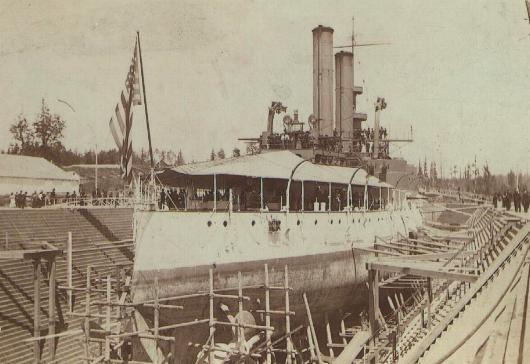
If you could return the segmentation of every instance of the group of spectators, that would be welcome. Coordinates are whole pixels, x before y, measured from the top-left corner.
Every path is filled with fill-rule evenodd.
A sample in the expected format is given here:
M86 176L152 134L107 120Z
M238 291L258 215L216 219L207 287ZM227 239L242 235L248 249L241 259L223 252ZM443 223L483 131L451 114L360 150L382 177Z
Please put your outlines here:
M42 207L46 205L55 204L57 200L55 189L51 191L45 193L41 190L38 194L36 190L30 195L25 191L20 190L19 192L13 193L10 194L9 206L13 208L25 208L27 207L38 208Z
M354 131L353 140L353 148L355 152L375 153L374 143L375 129L368 128L366 129L358 129ZM377 158L387 158L389 155L389 144L387 140L388 133L386 128L379 128L379 152Z
M506 191L503 193L495 193L493 196L493 204L496 209L499 205L509 211L511 210L513 204L515 212L522 212L523 209L526 214L530 206L530 195L525 188L522 193L517 190L513 191L514 192Z
M184 189L176 189L162 188L160 192L158 202L158 206L160 210L163 210L170 209L168 210L183 209L186 207L186 195Z
M125 198L131 198L131 193L127 194L122 191L110 192L102 191L94 191L89 195L83 191L78 194L75 190L71 193L67 192L58 197L55 188L48 192L41 191L39 192L35 191L31 194L21 190L15 193L11 193L9 197L9 207L14 208L40 208L47 206L59 204L63 204L79 206L116 206L121 205Z

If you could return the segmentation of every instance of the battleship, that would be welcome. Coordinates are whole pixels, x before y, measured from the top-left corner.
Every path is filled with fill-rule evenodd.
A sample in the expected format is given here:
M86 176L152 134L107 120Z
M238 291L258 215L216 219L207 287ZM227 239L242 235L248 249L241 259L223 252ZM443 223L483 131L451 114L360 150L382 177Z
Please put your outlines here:
M375 128L368 134L361 127L367 115L355 112L355 96L363 90L353 86L353 53L341 51L335 54L335 71L333 67L333 28L318 26L313 31L314 112L308 118L308 131L295 110L292 117L286 113L287 109L280 101L272 102L267 119L267 128L259 138L243 138L249 144L248 155L164 169L156 172L157 192L149 192L153 185L146 181L136 193L140 200L147 196L158 199L143 204L135 209L135 256L132 285L133 303L149 302L154 299L153 287L156 279L160 298L175 306L171 298L207 291L209 270L213 268L215 281L219 289L227 289L237 282L238 273L244 272L243 286L258 286L262 278L262 266L267 265L271 271L271 280L281 279L284 266L289 266L293 292L290 304L295 312L303 309L302 292L313 297L312 308L319 313L343 307L356 307L366 302L366 258L373 255L370 248L376 239L391 240L415 233L422 223L420 210L406 198L406 194L385 181L388 172L397 180L406 175L406 170L390 170L389 146L392 140L379 126L379 115L387 104L382 97L375 102ZM208 308L209 302L200 297L184 312L167 312L160 319L161 324L184 322L200 318ZM191 336L204 341L208 331L194 328L186 331L177 351L183 356ZM283 132L275 134L274 115L283 113ZM333 121L333 74L336 74L336 126ZM257 311L260 300L255 295L249 307ZM144 311L147 320L153 320L149 310Z

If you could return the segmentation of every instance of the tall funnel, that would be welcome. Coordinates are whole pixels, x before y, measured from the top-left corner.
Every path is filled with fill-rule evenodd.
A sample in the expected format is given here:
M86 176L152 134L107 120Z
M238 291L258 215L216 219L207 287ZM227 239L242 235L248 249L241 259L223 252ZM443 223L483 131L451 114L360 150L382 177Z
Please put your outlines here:
M353 132L354 124L353 120L354 108L353 71L353 53L342 51L335 54L335 79L336 83L335 96L335 115L336 127L342 138L353 138Z
M334 29L320 25L312 30L313 34L313 112L318 122L319 135L325 135L332 136L334 128L333 115L333 35Z

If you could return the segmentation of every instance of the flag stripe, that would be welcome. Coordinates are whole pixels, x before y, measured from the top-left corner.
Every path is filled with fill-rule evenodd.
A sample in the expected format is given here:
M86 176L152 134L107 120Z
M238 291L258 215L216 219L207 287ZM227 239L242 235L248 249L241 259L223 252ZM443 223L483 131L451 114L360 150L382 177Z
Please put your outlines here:
M109 127L110 127L113 138L119 150L121 151L121 147L120 142L121 138L118 135L116 130L114 118L110 118L112 119L109 122Z
M124 134L125 128L125 124L124 126L122 115L124 115L124 114L120 108L118 103L115 108L115 111L116 119L118 123L121 133L122 137Z
M132 180L132 153L133 155L131 130L133 123L133 117L132 106L141 105L141 100L140 77L137 53L137 44L135 44L134 51L125 81L125 86L120 95L119 100L114 110L114 114L109 121L110 130L114 140L120 151L120 163L121 175L125 182L130 184Z

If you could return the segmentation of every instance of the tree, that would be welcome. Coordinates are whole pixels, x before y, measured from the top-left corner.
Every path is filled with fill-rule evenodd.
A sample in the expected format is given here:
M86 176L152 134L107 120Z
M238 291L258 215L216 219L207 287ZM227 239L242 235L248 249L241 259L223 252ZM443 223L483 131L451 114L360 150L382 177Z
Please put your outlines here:
M233 157L239 157L240 155L240 149L236 147L236 148L233 149Z
M25 154L30 153L34 142L34 138L33 131L28 123L26 118L21 114L19 114L16 121L10 126L9 130L13 136L15 143L11 148L18 153L13 154Z
M216 157L215 152L212 148L210 155L210 161L211 161L215 160Z
M483 187L483 193L489 194L494 191L493 190L493 186L494 178L490 172L488 164L483 165L483 183L481 184Z
M44 99L42 99L41 111L33 125L35 138L39 144L39 148L44 150L45 152L51 149L61 149L62 145L63 131L65 127L65 122L59 115L55 114L52 115Z
M516 186L516 177L514 172L512 171L514 170L510 170L510 171L507 176L507 180L509 188L513 190Z
M176 162L176 164L177 166L185 164L185 161L181 150L179 148L179 151L177 155Z
M221 150L220 148L217 154L217 157L220 159L225 159L225 153L223 149L222 147Z

